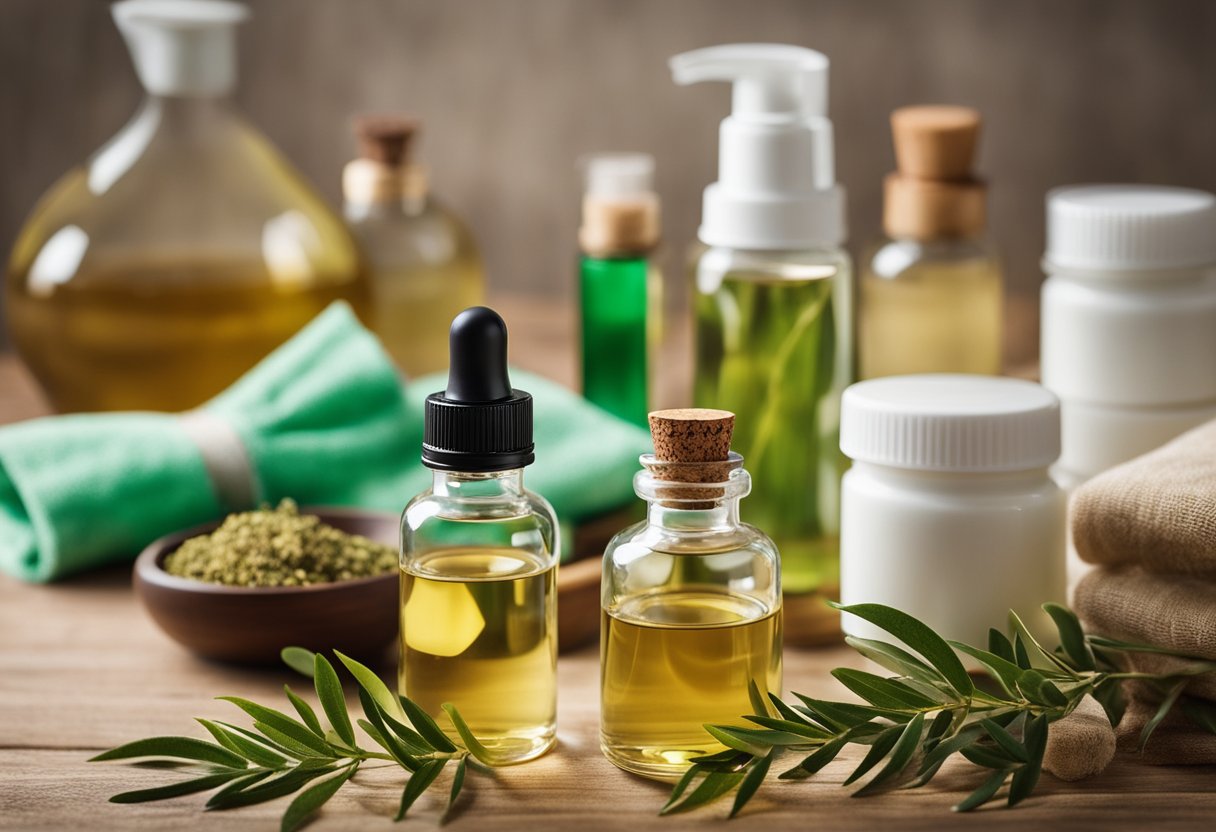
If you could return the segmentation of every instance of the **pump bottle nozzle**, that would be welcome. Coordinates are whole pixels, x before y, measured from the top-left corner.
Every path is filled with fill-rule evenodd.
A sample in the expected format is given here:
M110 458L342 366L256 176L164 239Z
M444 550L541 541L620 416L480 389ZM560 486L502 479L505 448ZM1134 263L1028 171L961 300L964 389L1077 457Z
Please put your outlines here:
M675 83L690 84L705 81L725 81L733 83L732 112L720 125L719 181L706 188L700 237L706 244L745 249L797 249L839 245L845 238L843 191L835 184L832 126L826 115L828 59L821 53L801 47L781 44L731 44L701 49L675 56L670 63Z

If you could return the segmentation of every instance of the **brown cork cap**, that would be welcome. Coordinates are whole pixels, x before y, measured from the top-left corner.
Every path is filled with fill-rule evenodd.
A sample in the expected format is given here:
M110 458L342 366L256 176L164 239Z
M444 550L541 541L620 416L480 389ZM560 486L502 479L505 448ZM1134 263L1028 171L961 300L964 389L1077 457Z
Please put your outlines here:
M674 409L652 412L649 416L652 439L655 447L654 464L647 466L655 480L684 484L680 486L664 487L659 491L665 505L675 505L691 509L708 509L725 494L722 488L689 487L693 483L724 483L730 478L731 471L741 466L741 457L729 451L735 416L728 411L708 409Z
M901 174L915 178L937 180L965 180L971 177L981 120L979 112L967 107L943 105L902 107L892 112L891 119L898 170Z
M660 236L659 199L653 194L642 194L623 199L611 199L589 194L583 200L582 224L578 233L580 248L586 254L593 257L646 254L657 246Z
M656 459L667 462L693 463L726 461L729 455L735 415L729 411L697 408L654 411L649 414L649 422Z
M934 105L900 108L891 115L898 171L888 176L884 184L884 231L893 238L924 240L979 236L986 227L986 186L971 175L981 120L978 112L968 107Z
M418 122L403 117L382 115L371 115L355 118L354 123L354 130L358 143L360 157L395 167L404 165L408 158L411 141L420 129Z

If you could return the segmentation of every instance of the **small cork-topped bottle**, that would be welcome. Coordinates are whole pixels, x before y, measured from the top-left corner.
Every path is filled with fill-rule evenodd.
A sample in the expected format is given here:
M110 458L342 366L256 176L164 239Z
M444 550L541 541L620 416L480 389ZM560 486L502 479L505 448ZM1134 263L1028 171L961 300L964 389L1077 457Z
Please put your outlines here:
M861 259L859 363L862 378L915 373L949 373L999 374L1001 366L1003 280L999 260L985 236L987 187L972 173L981 120L978 112L965 106L910 106L895 111L891 117L898 171L886 177L883 224L886 236Z
M749 682L763 693L781 694L782 601L777 547L762 531L739 521L739 502L751 489L741 455L730 451L735 415L723 410L683 409L653 412L648 416L656 452L640 457L643 468L635 477L635 493L650 504L647 519L618 533L605 551L602 590L601 680L601 748L609 760L626 771L671 780L686 771L691 758L724 750L703 728L706 723L745 725L741 715L751 712Z
M478 249L466 225L430 193L425 170L410 156L421 128L417 122L394 116L364 116L353 124L360 157L348 163L343 171L344 211L349 225L362 246L371 268L373 306L372 327L399 366L411 377L447 368L446 326L459 311L483 302L484 274Z

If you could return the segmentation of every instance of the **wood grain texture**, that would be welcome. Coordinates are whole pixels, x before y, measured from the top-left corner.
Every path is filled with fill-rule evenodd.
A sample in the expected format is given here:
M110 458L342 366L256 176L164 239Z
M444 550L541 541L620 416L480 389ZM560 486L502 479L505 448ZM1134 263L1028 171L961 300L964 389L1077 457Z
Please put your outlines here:
M309 683L287 670L241 669L196 659L161 634L136 602L126 568L91 573L51 586L28 586L0 576L0 830L158 830L188 826L203 832L276 829L286 801L224 813L203 813L201 795L130 807L105 802L116 791L167 783L176 775L114 763L90 764L84 760L101 749L156 734L204 735L191 717L244 720L231 705L213 700L216 695L237 695L281 705L284 681L305 692ZM966 764L951 766L928 788L854 801L840 786L857 754L834 763L811 783L771 785L728 830L891 829L1057 828L1070 830L1207 829L1216 810L1216 767L1166 768L1144 766L1123 755L1100 777L1065 785L1045 775L1038 794L1014 811L987 809L975 815L953 815L948 808L980 779ZM725 817L726 805L661 821L655 814L668 788L619 772L598 751L598 657L594 646L562 657L559 663L559 748L539 761L500 772L496 782L471 777L451 829L533 830L701 830ZM431 797L422 798L408 827L393 826L390 819L400 794L401 779L392 769L366 770L328 805L311 830L437 829L440 808ZM572 311L562 304L523 304L507 299L499 305L514 324L512 342L516 363L568 383ZM835 666L863 666L853 652L837 647L814 651L787 649L785 687L815 696L841 697L847 694L827 673ZM24 371L10 358L0 357L0 423L45 413ZM386 655L382 672L390 675L392 659Z

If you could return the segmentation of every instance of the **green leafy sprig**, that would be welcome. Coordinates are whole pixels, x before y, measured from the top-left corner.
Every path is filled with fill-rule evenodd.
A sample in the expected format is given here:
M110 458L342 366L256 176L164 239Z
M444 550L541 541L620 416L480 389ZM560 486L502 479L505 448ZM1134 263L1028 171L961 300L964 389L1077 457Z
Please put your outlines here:
M837 668L831 674L866 704L825 701L794 693L800 703L791 705L750 685L753 713L744 717L753 727L706 725L707 732L727 750L698 758L676 785L660 814L688 811L734 792L730 817L737 815L761 786L776 759L798 752L800 761L780 774L779 780L805 780L815 775L851 744L868 749L843 785L851 785L870 775L852 796L865 796L897 788L915 788L929 783L950 757L960 756L988 772L979 787L954 806L955 811L971 811L1003 795L1011 807L1030 796L1039 781L1050 723L1071 713L1087 694L1101 702L1113 726L1121 719L1125 704L1122 685L1132 678L1154 685L1163 697L1156 714L1146 723L1139 739L1141 749L1175 704L1194 723L1216 733L1216 704L1181 696L1190 676L1216 671L1216 663L1177 655L1164 649L1085 634L1074 612L1055 603L1043 606L1057 627L1060 646L1052 651L1041 646L1014 612L1010 614L1010 636L992 628L987 650L945 640L929 627L906 613L876 603L835 607L880 627L904 645L855 637L845 639L856 651L897 675L886 677L850 668ZM1121 653L1165 653L1185 660L1174 673L1156 674L1125 671L1118 662ZM958 656L967 655L981 667L990 684L979 688Z
M109 798L114 803L142 803L215 790L204 806L209 810L225 810L261 803L298 792L281 819L281 832L296 830L344 786L367 761L377 760L402 767L408 774L395 820L402 820L412 805L436 780L448 763L456 766L443 818L447 818L463 787L467 768L486 773L499 762L474 736L453 705L442 705L463 741L463 748L451 741L426 712L409 698L394 695L374 671L335 650L335 654L357 682L364 717L351 722L337 671L324 656L294 647L283 650L283 659L292 669L312 678L325 720L287 684L283 688L298 717L237 697L221 697L253 718L252 730L225 722L197 719L215 742L182 736L164 736L135 741L99 754L90 761L148 758L166 760L192 770L194 777L158 787L124 792ZM380 749L371 751L360 746L355 730L356 724Z

